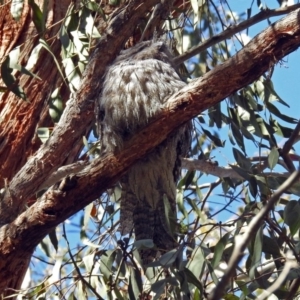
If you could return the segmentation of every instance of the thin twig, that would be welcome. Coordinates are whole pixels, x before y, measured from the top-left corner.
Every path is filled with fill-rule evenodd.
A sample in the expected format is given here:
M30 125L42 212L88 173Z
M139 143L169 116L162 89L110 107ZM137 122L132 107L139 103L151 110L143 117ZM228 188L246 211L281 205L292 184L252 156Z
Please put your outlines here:
M294 280L291 285L289 289L289 292L286 298L284 299L287 300L291 300L295 299L295 296L298 292L300 284L300 278L299 278L295 280Z
M67 248L68 252L74 266L81 281L85 283L88 288L93 292L96 297L98 297L99 300L104 300L97 292L91 284L83 277L79 268L74 258L70 249L70 246L67 237L66 233L65 226L63 226L63 232L64 238L66 242L68 247Z
M217 300L221 299L223 295L226 288L234 274L235 269L239 262L241 258L241 254L243 253L251 239L253 235L259 228L265 217L273 207L282 194L289 188L299 179L300 175L300 171L295 171L278 189L269 200L265 206L261 210L252 220L249 225L247 231L242 235L237 236L235 240L235 244L233 252L228 264L227 269L222 278L208 299L211 300Z
M290 172L293 172L295 169L295 167L291 158L289 155L289 153L293 145L299 140L300 126L300 121L299 119L298 123L290 137L286 142L281 150L279 149L280 156L282 157Z
M260 12L254 16L236 25L233 25L219 34L215 35L209 39L194 47L184 53L184 54L180 55L174 59L174 64L179 65L188 59L198 54L212 46L220 42L229 38L235 34L253 25L271 17L283 15L295 10L300 7L300 4L296 4L290 6L276 9L272 10L266 9Z

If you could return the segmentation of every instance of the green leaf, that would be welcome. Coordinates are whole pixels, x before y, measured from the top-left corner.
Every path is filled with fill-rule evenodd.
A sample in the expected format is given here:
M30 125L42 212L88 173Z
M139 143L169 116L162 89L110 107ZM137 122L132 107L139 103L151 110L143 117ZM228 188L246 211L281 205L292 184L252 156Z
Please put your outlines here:
M84 32L83 41L89 38L93 38L96 39L101 37L100 33L98 32L97 27L95 24L94 18L92 12L88 9L85 7L83 7L81 11L81 18L80 31ZM89 43L86 42L86 48L90 47L89 46ZM89 3L92 3L96 4L95 2L89 1ZM100 9L97 11L101 12L101 6Z
M175 271L174 274L180 285L180 294L182 297L180 298L184 299L186 298L189 299L190 297L190 291L186 274L187 273L182 270L178 271Z
M298 122L297 121L296 119L285 115L280 112L273 104L268 102L266 105L266 106L269 110L270 112L284 121L286 121L286 122L294 124Z
M240 129L244 137L247 138L247 139L252 141L255 142L255 140L251 133L245 128L242 126L240 126ZM242 147L241 149L244 151L244 150Z
M70 57L63 59L63 63L65 74L66 72L66 77L69 83L69 86L72 92L74 92L79 88L80 82L80 75L77 70L76 66L74 63L72 58Z
M293 132L295 130L284 126L283 126L280 124L275 120L271 119L270 122L270 123L274 129L277 135L281 136L285 138L289 138Z
M84 210L84 214L82 230L85 230L85 232L88 228L88 224L91 218L91 212L94 206L94 204L92 201L90 204L86 206Z
M184 200L186 200L188 204L192 207L193 211L201 218L201 211L198 206L195 200L192 199L188 197Z
M268 165L271 170L273 170L276 165L277 165L279 157L279 153L276 147L273 147L271 150L271 151L268 156Z
M250 180L251 178L251 176L248 172L241 168L235 165L233 165L229 164L232 169L236 172L242 177L247 180Z
M53 58L59 72L61 76L64 81L65 84L68 85L65 80L64 77L63 73L60 67L60 65L54 54L48 44L44 39L40 39L39 41L43 48L44 48L50 53Z
M183 178L186 179L181 183L185 185L185 187L188 187L193 181L195 175L195 171L189 171L185 174L187 175Z
M251 117L250 121L254 127L254 133L258 136L265 139L269 140L269 138L274 132L273 128L263 120L261 116L257 115Z
M55 228L54 230L50 231L49 236L51 242L56 251L58 250L58 241L56 233L56 232Z
M114 6L118 6L119 5L121 0L109 0L109 5Z
M121 300L126 300L129 298L124 298L119 289L116 285L114 289L115 296L116 294L116 299ZM108 297L107 299L113 299L112 297ZM101 300L103 299L98 299Z
M55 89L50 98L49 109L49 114L53 121L55 123L59 122L59 121L64 109L63 101L61 97L59 91L61 90L58 88L56 89Z
M115 260L116 255L116 251L114 250L107 250L106 252L101 255L101 259L100 270L103 275L105 278L105 280L109 280L108 279L112 274L113 272L112 267L113 269L113 264Z
M199 19L199 11L198 0L191 0L191 4L193 11L194 15L194 19L195 25L196 26Z
M131 267L130 268L130 275L129 279L128 292L131 300L132 299L139 299L142 289L142 283L141 272L135 268Z
M177 257L178 252L177 249L174 249L168 252L163 254L159 259L159 264L165 268L166 268L170 267L175 261Z
M185 273L186 277L188 282L192 284L196 287L201 291L201 294L203 294L203 288L202 284L188 268L184 268L183 272Z
M93 252L92 254L84 255L82 258L84 264L86 269L86 272L92 272L93 269L95 265L95 255Z
M223 296L224 300L239 300L240 298L233 294L227 294Z
M240 127L239 129L236 124L232 122L231 124L231 128L233 136L235 139L239 147L245 152L245 147L244 143L243 136L240 131Z
M265 235L263 235L263 238L262 251L267 254L271 254L274 258L279 257L280 257L280 249L276 240L274 237L270 238L269 236Z
M95 12L100 13L101 17L103 17L105 22L106 20L107 22L107 18L103 10L100 5L93 1L86 1L88 2L84 2L84 5L90 10Z
M288 204L286 206L284 210L284 221L289 227L291 232L291 236L295 235L295 234L298 230L300 227L300 206L299 201L294 200L290 200Z
M35 0L28 0L28 4L29 4L32 10L33 15L32 16L32 20L38 32L38 33L42 34L45 30L45 24L42 11L41 11L39 7L34 1Z
M10 61L9 65L11 69L14 69L20 71L20 73L33 77L39 80L41 80L41 78L35 74L29 71L29 70L22 66L18 63L19 57L21 52L20 47L16 47L9 53Z
M238 149L234 148L233 149L233 154L236 161L238 163L240 167L246 170L250 170L252 165L251 166L251 162L245 157L243 153L241 153Z
M226 195L230 189L230 186L226 180L225 181L223 177L222 180L222 188L224 195Z
M17 55L18 58L18 52L16 51L11 51L11 52L4 60L1 66L1 77L3 81L9 90L19 97L25 100L26 96L21 86L19 86L14 75L12 75L13 69L12 67L11 69L11 61L13 65Z
M215 285L217 285L219 282L218 278L215 272L213 271L215 271L212 265L208 262L207 263L207 267L210 274Z
M245 297L247 295L251 292L248 289L248 284L247 286L246 282L239 280L235 280L235 282L242 292ZM244 299L246 298L241 298Z
M255 271L257 266L260 265L262 253L263 237L263 229L261 226L258 231L256 233L255 239L253 243L253 246L250 252L251 262L251 264L249 274L250 278L253 279L255 278Z
M216 132L215 135L211 134L208 130L206 130L201 126L202 129L206 136L213 142L215 146L220 147L224 147L224 142L223 142L216 136Z
M286 107L290 107L286 102L282 100L282 98L278 95L274 89L272 81L269 79L267 79L263 81L263 83L265 87L265 89L270 96L268 96L268 101L278 100L278 102L286 106ZM270 104L268 103L270 102L266 103L264 104Z
M258 187L255 177L251 176L252 177L248 180L249 184L249 188L251 195L255 198L256 198L258 191Z
M231 144L235 146L236 144L234 140L232 130L229 130L228 133L228 137Z
M51 130L47 127L41 127L37 129L37 134L38 136L42 142L43 143L45 143L49 138L51 134Z
M83 235L81 232L81 236L82 242L83 244L96 249L101 248L101 244L96 244L91 242L90 239L88 239L86 234L85 231Z
M152 239L144 239L136 241L135 240L134 244L133 244L136 249L143 249L148 248L150 249L155 247L156 245L154 244Z
M219 265L220 262L225 248L228 242L229 236L230 238L230 233L226 233L218 242L215 247L214 252L213 258L211 262L212 267L215 268Z
M221 105L220 103L216 105L210 108L209 108L208 112L208 116L209 116L212 121L213 119L213 121L219 129L222 127L222 116L221 109Z
M203 274L204 269L206 265L206 262L204 253L202 248L198 246L193 251L191 255L191 257L187 265L187 268L193 273L196 278L201 278Z
M188 214L187 213L184 203L183 198L183 193L182 189L179 189L176 196L176 201L178 208L178 209L185 217L186 218Z
M167 284L169 284L173 286L177 286L179 285L177 279L174 277L168 277L164 279L158 281L153 284L152 284L151 288L156 294L154 298L155 299L160 299L159 297L164 291Z
M47 240L46 239L45 237L41 242L40 245L42 249L46 255L47 257L51 257L49 245Z

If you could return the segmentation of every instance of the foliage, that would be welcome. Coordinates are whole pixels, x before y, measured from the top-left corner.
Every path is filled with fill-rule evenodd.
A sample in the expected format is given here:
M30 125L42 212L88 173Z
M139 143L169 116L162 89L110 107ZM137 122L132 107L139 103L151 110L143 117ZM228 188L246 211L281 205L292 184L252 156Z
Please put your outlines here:
M290 282L299 278L298 256L299 248L300 208L298 198L300 191L299 182L288 186L278 198L276 192L293 172L299 157L292 147L297 141L299 131L296 118L281 112L283 106L289 107L288 103L279 96L272 82L272 72L276 66L272 65L269 72L217 104L195 117L191 157L194 167L186 167L188 162L183 159L184 169L178 185L178 248L163 255L143 272L137 250L142 247L156 247L151 240L134 241L134 235L122 237L117 230L118 226L120 189L118 185L112 187L82 211L65 221L43 240L34 254L31 265L24 282L25 294L31 299L53 298L70 299L205 299L212 291L226 272L232 256L239 256L234 268L234 274L223 290L224 299L264 299L267 292L280 299L288 298ZM227 1L191 1L177 7L163 25L169 39L173 39L177 54L183 54L190 48L209 40L211 45L187 60L181 70L189 82L226 61L249 41L248 33L238 28L235 35L229 30L241 22L252 20L253 11L264 11L268 9L260 0L246 8L247 14L237 14ZM102 34L97 27L99 19L107 20L104 9L98 2L82 0L78 8L71 5L60 25L58 37L61 43L61 54L58 58L52 51L51 44L44 35L46 13L46 7L40 9L33 0L29 2L32 10L34 24L40 35L37 49L42 48L51 53L55 65L70 93L76 92L92 51ZM2 63L1 76L7 89L29 102L22 87L18 83L13 71L35 77L29 66L25 67L18 63L19 51L16 47ZM49 104L49 114L54 123L58 123L66 102L60 92L61 86L57 86L52 92ZM83 138L81 157L93 159L99 155L99 147L97 132L93 129L88 136ZM258 229L253 232L251 222L273 198L277 203L256 224ZM20 18L22 8L21 1L13 1L11 13L16 19ZM44 143L51 134L52 125L38 129L41 139ZM248 243L241 253L234 253L234 247L249 236ZM214 38L225 32L225 37L214 43ZM198 160L205 162L205 168L197 168ZM146 28L147 22L140 25L139 31ZM289 143L281 145L282 138L288 139ZM209 167L214 168L214 172L210 174Z

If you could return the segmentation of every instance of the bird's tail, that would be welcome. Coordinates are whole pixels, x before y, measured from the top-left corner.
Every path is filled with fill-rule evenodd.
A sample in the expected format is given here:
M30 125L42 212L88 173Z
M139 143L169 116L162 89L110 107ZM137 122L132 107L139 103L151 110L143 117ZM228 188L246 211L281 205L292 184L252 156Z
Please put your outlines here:
M136 241L150 239L155 243L155 248L151 249L141 249L139 253L144 266L155 260L158 254L162 254L171 250L175 248L177 244L172 229L174 226L174 219L175 219L173 211L168 211L168 205L164 205L165 203L164 201L160 201L158 207L154 209L146 203L142 203L136 206L133 212L133 220L135 231Z

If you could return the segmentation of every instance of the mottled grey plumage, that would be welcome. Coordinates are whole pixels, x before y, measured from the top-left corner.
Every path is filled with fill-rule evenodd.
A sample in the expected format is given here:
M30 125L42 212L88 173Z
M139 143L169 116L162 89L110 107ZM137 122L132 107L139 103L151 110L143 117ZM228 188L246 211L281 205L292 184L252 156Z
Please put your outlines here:
M159 113L169 97L185 85L175 70L172 61L172 56L166 45L161 41L149 41L140 43L133 47L122 52L107 70L100 100L100 112L102 147L104 152L114 152L121 149L124 141L132 136L149 122L151 118ZM189 146L190 126L186 124L174 132L161 144L148 155L134 164L120 181L122 189L121 200L121 212L120 221L122 234L127 234L134 228L136 240L147 239L152 239L161 253L168 251L176 247L176 241L166 221L164 199L168 200L171 214L176 217L176 183L178 179L180 164L179 156L186 156ZM144 264L153 260L158 252L154 250L142 250L140 253Z

